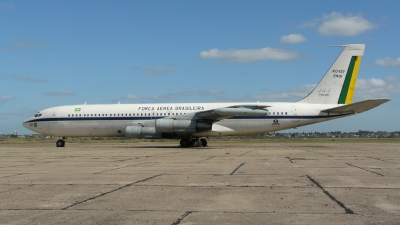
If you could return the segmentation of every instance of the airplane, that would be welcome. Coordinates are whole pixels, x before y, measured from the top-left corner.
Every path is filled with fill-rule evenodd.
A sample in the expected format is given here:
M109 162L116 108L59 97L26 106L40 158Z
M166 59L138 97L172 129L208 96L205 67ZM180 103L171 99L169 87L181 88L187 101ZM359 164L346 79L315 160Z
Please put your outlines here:
M45 135L61 137L56 143L56 147L64 147L66 137L120 137L158 139L180 139L180 147L192 147L207 146L208 137L237 136L259 134L283 130L354 115L369 110L391 100L388 99L373 99L352 103L357 78L361 60L365 49L365 44L351 44L347 45L341 45L344 49L311 93L296 103L282 102L211 103L164 103L142 104L95 104L71 105L54 107L42 110L24 122L23 126L28 129Z

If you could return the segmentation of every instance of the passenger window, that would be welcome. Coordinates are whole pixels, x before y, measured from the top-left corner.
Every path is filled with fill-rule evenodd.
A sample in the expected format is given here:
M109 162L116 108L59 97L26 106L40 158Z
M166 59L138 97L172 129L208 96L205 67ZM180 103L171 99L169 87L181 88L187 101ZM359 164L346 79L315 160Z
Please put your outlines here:
M285 115L287 115L287 112L285 112Z
M68 117L70 117L70 114L68 114Z

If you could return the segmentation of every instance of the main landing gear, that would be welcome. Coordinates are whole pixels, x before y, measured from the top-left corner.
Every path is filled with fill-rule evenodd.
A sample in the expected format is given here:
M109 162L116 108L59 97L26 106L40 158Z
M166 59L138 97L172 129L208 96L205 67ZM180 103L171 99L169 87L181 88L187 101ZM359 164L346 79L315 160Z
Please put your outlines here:
M56 147L65 147L65 140L64 139L66 138L62 137L64 138L60 138L56 143Z
M204 138L191 138L187 139L181 139L180 144L181 147L206 147L207 145L207 140Z

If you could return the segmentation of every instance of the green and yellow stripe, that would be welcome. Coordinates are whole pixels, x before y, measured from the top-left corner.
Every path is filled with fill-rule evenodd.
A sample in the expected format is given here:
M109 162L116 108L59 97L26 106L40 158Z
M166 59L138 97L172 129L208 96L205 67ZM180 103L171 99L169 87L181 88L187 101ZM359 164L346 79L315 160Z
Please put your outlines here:
M352 58L349 65L346 76L345 81L344 81L341 93L339 97L338 104L348 104L352 103L357 77L362 56L352 56Z

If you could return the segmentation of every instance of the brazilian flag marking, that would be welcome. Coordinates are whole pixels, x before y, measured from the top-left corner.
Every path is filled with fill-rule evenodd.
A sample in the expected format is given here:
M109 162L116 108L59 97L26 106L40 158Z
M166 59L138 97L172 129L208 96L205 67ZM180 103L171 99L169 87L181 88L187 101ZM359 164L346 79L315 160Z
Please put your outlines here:
M360 64L362 56L352 56L343 85L341 93L339 97L338 104L350 104L352 101L354 93L357 77Z

